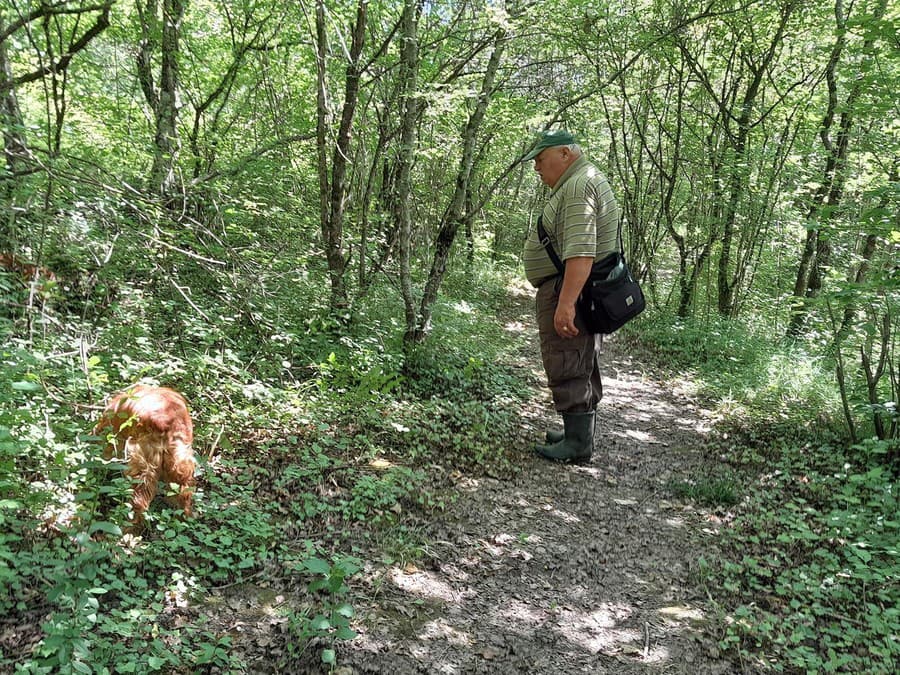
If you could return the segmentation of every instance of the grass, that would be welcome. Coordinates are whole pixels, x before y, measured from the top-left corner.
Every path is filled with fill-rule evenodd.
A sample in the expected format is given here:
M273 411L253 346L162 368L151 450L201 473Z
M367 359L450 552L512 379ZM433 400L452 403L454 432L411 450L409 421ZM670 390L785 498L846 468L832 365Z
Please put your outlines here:
M704 477L694 480L686 480L674 481L669 485L669 489L676 497L694 502L710 507L726 507L736 505L740 500L740 491L738 478L730 477Z

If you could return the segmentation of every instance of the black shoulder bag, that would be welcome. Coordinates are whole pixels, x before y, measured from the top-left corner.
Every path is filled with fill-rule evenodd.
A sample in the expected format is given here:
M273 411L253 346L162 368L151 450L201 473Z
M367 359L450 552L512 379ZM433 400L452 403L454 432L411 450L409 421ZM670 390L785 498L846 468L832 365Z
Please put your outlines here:
M590 274L578 298L577 305L589 332L593 333L610 334L641 313L645 307L645 299L642 290L625 262L621 220L617 232L618 250L593 263ZM555 251L543 224L541 215L538 219L537 228L541 243L560 274L564 275L564 266Z

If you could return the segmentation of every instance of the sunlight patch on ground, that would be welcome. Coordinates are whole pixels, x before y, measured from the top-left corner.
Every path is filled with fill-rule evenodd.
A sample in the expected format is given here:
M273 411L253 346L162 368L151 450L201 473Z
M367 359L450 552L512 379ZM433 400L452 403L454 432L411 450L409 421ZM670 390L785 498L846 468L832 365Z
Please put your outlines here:
M457 486L460 491L469 492L476 492L481 485L480 479L464 475L460 471L455 471L450 474L451 479L455 481Z
M75 519L77 508L74 494L48 481L35 481L30 484L34 490L54 495L57 499L49 501L40 516L43 531L57 531L71 526Z
M516 321L512 321L514 322L509 322L504 325L504 330L508 332L513 333L520 334L525 332L526 326L522 322Z
M545 511L559 518L566 523L579 523L582 521L577 516L560 510L549 504L545 504L541 506L541 510Z
M538 626L544 623L547 619L546 612L520 600L514 599L498 611L499 615L507 622L514 622L518 625Z
M198 585L195 576L184 577L179 571L172 574L172 584L165 591L165 595L168 605L180 608L184 608L188 606L189 602L189 597L196 594Z
M556 631L568 640L595 654L600 652L609 653L618 651L621 645L636 642L641 639L641 632L634 628L616 628L617 624L632 614L633 610L628 606L611 603L606 603L598 609L588 614L569 610L561 613Z
M506 287L507 292L512 296L517 297L533 298L535 292L534 288L529 284L523 278L515 276Z
M436 575L430 572L416 571L411 573L398 569L391 569L388 574L388 579L398 588L421 597L445 601L451 603L459 603L466 594L457 592L448 584L438 579Z
M562 615L557 631L568 640L581 646L592 653L622 654L636 658L647 663L662 663L670 658L669 649L658 644L653 644L653 628L645 622L643 628L633 627L617 627L618 624L630 618L634 610L625 604L606 603L599 609L587 614L572 611L566 612Z
M677 395L680 398L691 398L698 395L700 387L699 382L691 379L676 379L671 384L673 393Z
M429 622L424 627L417 637L422 640L441 640L453 645L463 647L470 647L472 644L471 636L467 633L460 630L449 624L447 620L442 617Z
M683 606L670 606L661 608L658 610L660 614L667 618L673 619L684 622L704 622L706 617L703 612L699 609Z
M478 539L478 542L489 555L496 558L506 557L519 558L528 561L533 557L531 553L514 544L527 542L532 545L537 541L539 541L539 537L523 536L518 537L505 533L500 533L493 536L490 540L484 539Z
M712 430L712 425L702 419L682 418L676 418L673 422L681 428L689 431L693 431L700 435L708 435Z
M616 504L620 506L633 506L638 504L637 500L630 498L614 498L613 501Z
M420 642L410 646L409 653L421 664L428 664L428 672L432 673L452 675L462 672L458 664L446 662L442 663L436 663L435 646L427 641L445 641L458 647L471 648L473 643L469 635L458 630L451 626L442 618L428 623L424 630L418 635ZM450 648L437 646L441 651L445 652Z
M582 473L597 478L606 478L604 471L600 468L592 466L586 466L572 465L572 469L579 473ZM594 455L596 458L598 452L596 449Z
M625 436L629 437L644 443L653 444L658 444L663 442L658 440L651 434L641 431L629 429L625 431Z

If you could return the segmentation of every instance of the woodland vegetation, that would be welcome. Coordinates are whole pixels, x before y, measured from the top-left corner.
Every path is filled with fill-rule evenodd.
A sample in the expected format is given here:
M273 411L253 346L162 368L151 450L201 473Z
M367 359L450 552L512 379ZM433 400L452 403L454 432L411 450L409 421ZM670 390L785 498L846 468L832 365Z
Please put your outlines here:
M404 508L439 509L443 497L418 489L433 454L473 473L509 461L508 430L516 427L523 378L505 359L511 340L496 318L516 277L521 243L544 197L529 163L518 162L537 129L568 127L610 178L626 215L626 254L648 293L648 310L626 333L720 410L724 464L709 477L670 486L676 497L733 509L729 558L700 561L721 620L716 629L722 648L750 672L894 672L900 659L900 522L898 511L900 351L900 143L898 6L885 0L687 0L428 1L398 0L0 0L0 120L5 145L0 184L0 591L0 670L14 672L246 672L229 639L203 621L173 621L171 608L265 571L304 589L304 605L291 606L279 658L286 668L314 638L324 664L335 663L341 642L352 637L353 608L342 599L362 563L341 536L346 523L364 522L400 558L414 558L421 543L404 523ZM199 508L218 516L185 523L163 509L150 511L152 533L124 550L117 537L128 518L125 480L110 480L89 432L105 397L140 378L176 387L192 402L202 469ZM380 457L396 462L385 472L366 469Z

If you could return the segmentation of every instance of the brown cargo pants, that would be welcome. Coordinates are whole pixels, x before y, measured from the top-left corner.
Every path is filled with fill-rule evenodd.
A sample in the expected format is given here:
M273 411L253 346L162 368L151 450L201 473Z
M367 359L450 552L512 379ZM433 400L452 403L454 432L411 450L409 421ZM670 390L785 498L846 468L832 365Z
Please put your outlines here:
M580 333L577 337L562 339L555 331L554 318L559 296L560 277L555 277L545 282L538 288L536 298L536 312L543 365L557 413L569 413L594 411L602 396L602 385L599 367L602 340L601 336L588 333L580 316L576 315L575 323Z

